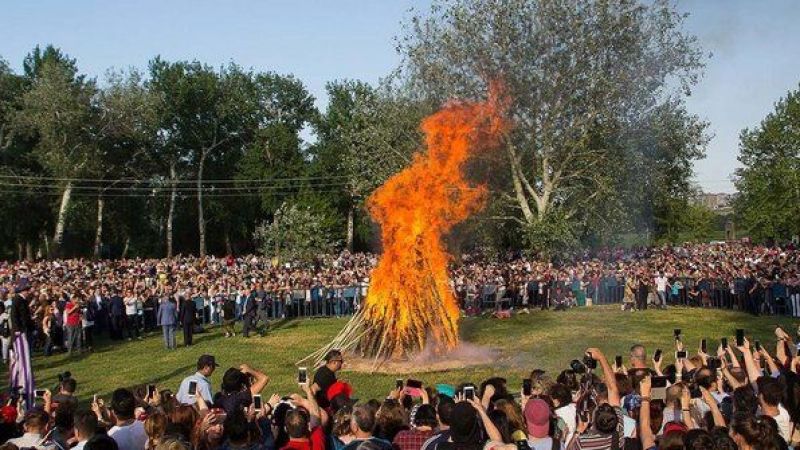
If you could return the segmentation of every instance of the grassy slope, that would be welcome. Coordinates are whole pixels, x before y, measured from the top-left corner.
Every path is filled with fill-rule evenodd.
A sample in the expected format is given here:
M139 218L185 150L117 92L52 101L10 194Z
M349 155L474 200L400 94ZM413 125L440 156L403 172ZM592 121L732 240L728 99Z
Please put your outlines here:
M425 383L478 381L491 375L505 375L514 387L532 368L543 368L552 374L566 367L570 360L580 356L587 346L598 346L611 358L617 354L624 355L633 342L643 343L651 353L657 347L663 348L667 359L672 360L672 328L681 328L688 347L694 350L702 337L710 338L709 345L716 347L720 335L732 337L736 328L745 328L748 335L758 339L774 352L774 325L779 322L792 332L793 322L784 318L767 317L757 318L734 312L678 308L662 311L623 313L616 307L606 306L575 309L564 312L538 311L503 321L485 318L470 318L462 322L462 333L467 341L501 351L492 366L418 375ZM267 392L287 392L295 389L295 362L320 347L337 333L346 321L339 319L316 319L284 322L275 327L265 338L224 338L217 329L195 337L195 345L189 349L180 348L170 352L163 349L159 333L142 341L115 343L103 342L95 352L70 359L62 354L48 358L37 356L33 362L39 387L50 387L56 384L57 374L69 369L79 382L79 395L86 400L96 393L106 397L115 387L150 383L175 390L183 377L193 372L197 357L203 353L213 354L222 366L212 377L213 386L218 389L224 369L245 362L266 371L273 379ZM340 377L353 383L358 398L382 397L394 384L395 375L373 375L345 372Z

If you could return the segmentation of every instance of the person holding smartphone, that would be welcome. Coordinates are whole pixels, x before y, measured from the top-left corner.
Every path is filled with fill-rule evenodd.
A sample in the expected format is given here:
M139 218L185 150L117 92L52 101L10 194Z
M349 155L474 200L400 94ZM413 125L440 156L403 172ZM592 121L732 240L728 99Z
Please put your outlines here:
M329 351L325 357L325 365L321 367L315 372L311 389L318 404L323 408L327 408L330 404L327 398L327 391L337 380L336 374L343 366L344 359L341 351L335 349Z
M202 396L206 403L210 405L213 399L210 378L218 365L215 360L215 357L211 355L202 355L197 362L197 369L196 373L185 378L182 381L176 395L177 400L183 404L193 405L197 402L196 395ZM195 382L196 391L193 395L190 391L190 384Z

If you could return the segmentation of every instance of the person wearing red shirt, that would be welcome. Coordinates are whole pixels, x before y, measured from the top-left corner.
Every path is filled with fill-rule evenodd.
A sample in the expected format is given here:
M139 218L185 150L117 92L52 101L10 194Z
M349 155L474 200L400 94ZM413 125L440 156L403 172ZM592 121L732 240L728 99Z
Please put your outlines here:
M64 313L66 317L66 330L68 354L71 355L73 351L80 352L81 348L81 301L77 296L73 296L66 305Z
M318 425L309 431L310 425L310 419L308 411L302 408L297 408L288 412L285 419L285 425L289 440L281 450L325 450L325 435L321 426Z

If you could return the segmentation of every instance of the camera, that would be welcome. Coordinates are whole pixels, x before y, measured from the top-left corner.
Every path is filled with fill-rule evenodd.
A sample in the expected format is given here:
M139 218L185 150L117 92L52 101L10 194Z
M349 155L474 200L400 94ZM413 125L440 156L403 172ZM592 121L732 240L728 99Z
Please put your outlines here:
M587 371L595 370L597 367L597 360L594 359L591 355L592 354L586 354L583 359L583 363L586 368Z
M580 360L576 359L575 359L570 362L570 367L573 372L577 374L578 374L582 373L586 371L586 367Z

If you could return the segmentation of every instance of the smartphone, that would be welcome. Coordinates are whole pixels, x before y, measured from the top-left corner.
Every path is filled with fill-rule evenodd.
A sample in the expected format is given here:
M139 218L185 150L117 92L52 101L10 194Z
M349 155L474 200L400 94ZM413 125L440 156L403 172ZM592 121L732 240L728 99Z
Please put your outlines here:
M726 337L722 337L724 338L721 338L720 342L723 349L723 350L727 350L728 348L728 340Z
M257 411L261 411L263 407L262 400L262 396L259 394L257 394L253 396L253 401L254 409Z
M148 397L152 398L155 396L156 390L156 386L152 384L151 384L147 386Z
M622 356L618 355L615 358L615 362L616 366L618 369L622 367Z
M755 350L759 352L762 350L761 344L759 340L755 340L754 342Z
M404 386L404 380L402 379L396 379L396 383L395 385L396 389L402 389Z
M661 349L657 349L655 352L654 357L654 361L659 362L661 361L662 354L662 350Z
M674 336L675 340L680 340L681 338L681 329L674 329Z
M667 377L663 376L655 376L651 378L651 396L652 400L663 400L666 398L667 382Z
M464 389L465 398L468 400L473 400L475 397L475 388L472 386L465 386Z
M679 351L676 351L675 356L676 360L679 359L686 359L687 357L687 351L683 350Z
M702 339L701 342L701 350L703 353L707 353L707 341L706 339Z
M193 396L195 396L197 392L197 382L195 381L191 381L189 382L188 391L188 395Z
M38 389L36 390L35 390L34 394L36 398L43 398L46 392L45 390Z
M528 396L532 395L532 380L530 379L523 379L522 389L523 393L523 395Z
M94 394L93 397L93 403L97 403L98 398L97 394Z
M422 389L422 382L418 380L410 379L409 378L406 382L406 386L410 388Z
M744 345L744 329L736 329L736 343L737 347L740 347Z
M298 383L300 384L304 384L308 382L307 372L307 368L305 367L300 367L298 370Z

